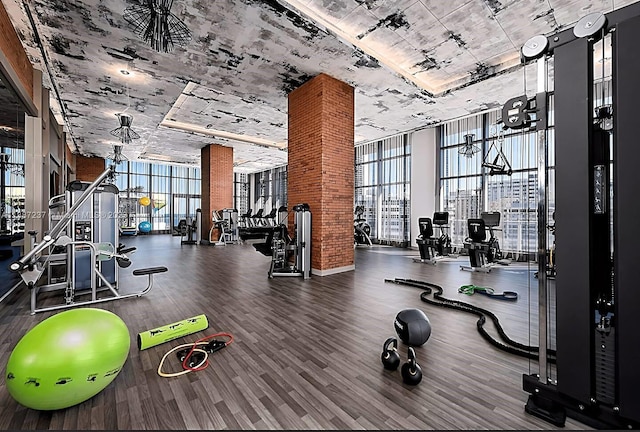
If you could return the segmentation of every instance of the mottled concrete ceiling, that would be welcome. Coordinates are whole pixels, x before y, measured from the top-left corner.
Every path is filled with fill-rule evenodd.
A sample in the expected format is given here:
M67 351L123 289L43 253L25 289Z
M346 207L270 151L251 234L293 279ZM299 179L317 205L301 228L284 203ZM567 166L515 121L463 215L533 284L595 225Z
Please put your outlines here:
M72 144L84 155L108 156L116 140L109 132L118 127L117 113L126 112L134 117L132 128L142 137L123 147L126 157L199 164L200 148L211 143L233 146L237 172L252 172L287 163L287 93L321 72L353 85L356 96L355 142L377 139L498 106L523 90L523 75L518 52L524 42L536 34L549 34L568 28L589 12L609 12L634 1L592 0L392 0L175 0L171 11L192 31L192 40L168 53L157 53L140 39L122 15L127 7L142 4L134 0L28 0L3 0L32 61L45 71L45 84L56 87L63 104L52 103L62 121L63 114ZM39 35L53 76L49 76L34 34ZM35 33L26 12L32 11Z

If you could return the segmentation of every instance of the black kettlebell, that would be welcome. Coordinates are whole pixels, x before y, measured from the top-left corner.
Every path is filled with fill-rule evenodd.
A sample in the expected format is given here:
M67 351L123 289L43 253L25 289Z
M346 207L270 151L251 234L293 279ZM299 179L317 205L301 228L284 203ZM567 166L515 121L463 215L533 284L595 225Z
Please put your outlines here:
M417 364L415 352L413 348L409 346L408 351L408 361L402 365L401 372L402 377L405 384L410 385L415 385L419 384L422 379L422 372L420 366Z
M390 337L384 342L382 355L381 356L382 363L385 369L390 370L396 370L400 363L400 357L397 351L398 342L396 338ZM390 348L390 344L392 347Z

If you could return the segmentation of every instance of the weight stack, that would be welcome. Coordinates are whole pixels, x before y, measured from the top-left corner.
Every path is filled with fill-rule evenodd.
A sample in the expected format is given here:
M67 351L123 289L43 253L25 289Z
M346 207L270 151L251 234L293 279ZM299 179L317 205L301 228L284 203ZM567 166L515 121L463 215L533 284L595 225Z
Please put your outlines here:
M611 327L606 330L606 332L595 329L595 385L596 397L599 402L612 405L615 403L615 328Z

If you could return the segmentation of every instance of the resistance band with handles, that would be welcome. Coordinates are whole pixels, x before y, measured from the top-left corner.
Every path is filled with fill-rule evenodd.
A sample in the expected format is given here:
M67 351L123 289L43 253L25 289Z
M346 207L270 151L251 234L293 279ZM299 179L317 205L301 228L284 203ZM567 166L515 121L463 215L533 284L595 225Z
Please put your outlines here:
M470 313L478 317L477 326L478 331L484 339L497 348L506 352L533 360L538 360L538 347L525 345L513 340L507 336L496 315L488 310L463 302L446 298L442 296L443 288L438 285L424 281L400 278L393 279L384 279L387 282L424 289L420 296L421 300L431 305L458 310ZM487 316L492 320L503 343L495 339L483 328L487 320ZM550 363L555 363L556 350L547 350ZM432 292L434 289L433 300L428 297Z
M157 372L161 377L175 377L183 375L193 371L198 371L203 370L209 366L208 355L216 352L232 343L234 339L232 335L228 333L221 332L207 336L189 344L185 344L174 347L163 356L158 367ZM161 371L167 357L171 354L179 350L179 349L189 348L182 362L182 371L174 373L168 373ZM199 353L204 356L197 364L192 367L188 364L191 357L195 353ZM223 337L228 339L226 340L214 339L212 338Z
M511 291L505 291L501 293L495 293L495 290L492 288L473 285L462 285L458 290L459 293L463 293L468 295L472 295L477 292L478 293L483 294L489 297L502 300L517 300L518 296L517 292Z

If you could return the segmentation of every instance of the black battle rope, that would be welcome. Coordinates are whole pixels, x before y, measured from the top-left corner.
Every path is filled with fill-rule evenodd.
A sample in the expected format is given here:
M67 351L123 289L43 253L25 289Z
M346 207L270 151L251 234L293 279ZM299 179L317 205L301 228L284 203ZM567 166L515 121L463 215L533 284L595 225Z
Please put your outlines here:
M470 313L478 317L477 326L478 331L484 339L497 348L512 354L534 360L538 359L539 348L522 344L509 338L502 327L497 316L493 312L471 304L456 300L449 299L442 296L443 288L438 285L424 281L401 278L385 279L385 282L414 287L423 289L424 291L420 296L421 300L431 305L458 310ZM500 337L505 344L493 338L484 328L486 321L486 316L490 317L494 324ZM549 363L555 363L556 350L547 350L548 355L553 356L549 358ZM432 300L428 297L432 292L434 289L433 298L439 301Z

